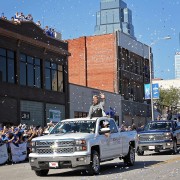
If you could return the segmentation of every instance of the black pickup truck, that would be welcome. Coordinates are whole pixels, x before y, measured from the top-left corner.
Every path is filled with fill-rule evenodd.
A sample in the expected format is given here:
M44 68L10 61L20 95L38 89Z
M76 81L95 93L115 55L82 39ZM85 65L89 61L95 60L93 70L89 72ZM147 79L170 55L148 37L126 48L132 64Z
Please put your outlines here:
M176 121L170 120L160 120L156 121L151 121L147 123L142 131L138 132L138 142L137 155L143 155L144 153L144 151L152 151L159 152L162 150L171 150L175 155L178 151L178 148L176 147L180 146L180 127Z

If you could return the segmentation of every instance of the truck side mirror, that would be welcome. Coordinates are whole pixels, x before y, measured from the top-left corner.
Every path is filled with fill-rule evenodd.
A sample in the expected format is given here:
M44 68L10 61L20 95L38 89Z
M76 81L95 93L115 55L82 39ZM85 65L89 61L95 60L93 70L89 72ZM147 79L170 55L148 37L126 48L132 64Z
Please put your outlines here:
M101 128L99 132L100 135L107 133L110 133L110 128L109 127L107 128Z

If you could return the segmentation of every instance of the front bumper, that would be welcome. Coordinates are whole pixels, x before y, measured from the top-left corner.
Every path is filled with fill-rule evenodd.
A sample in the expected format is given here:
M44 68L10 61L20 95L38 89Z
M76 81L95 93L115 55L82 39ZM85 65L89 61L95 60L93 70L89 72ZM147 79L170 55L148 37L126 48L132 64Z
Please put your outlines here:
M164 141L166 142L162 141L164 142L139 142L138 145L138 149L143 151L154 150L166 150L173 149L173 141Z
M77 155L79 156L63 156L45 157L39 157L31 155L29 158L29 162L32 169L33 170L53 169L73 168L78 168L78 167L82 169L83 167L86 168L90 163L90 155L86 156L82 155L83 156ZM50 168L49 163L54 162L58 164L58 166L56 167L51 167Z

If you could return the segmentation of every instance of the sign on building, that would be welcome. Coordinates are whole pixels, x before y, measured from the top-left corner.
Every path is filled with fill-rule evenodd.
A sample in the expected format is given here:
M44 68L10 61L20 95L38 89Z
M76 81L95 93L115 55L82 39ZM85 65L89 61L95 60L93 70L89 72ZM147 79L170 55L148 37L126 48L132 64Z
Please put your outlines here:
M50 109L49 112L49 120L53 122L54 123L56 123L60 121L61 119L61 114L60 110L54 110Z
M153 99L159 99L159 84L157 82L156 84L152 84L152 93Z
M145 99L151 99L151 89L150 84L144 84L144 89L145 95Z
M21 111L21 119L24 120L30 120L30 112Z

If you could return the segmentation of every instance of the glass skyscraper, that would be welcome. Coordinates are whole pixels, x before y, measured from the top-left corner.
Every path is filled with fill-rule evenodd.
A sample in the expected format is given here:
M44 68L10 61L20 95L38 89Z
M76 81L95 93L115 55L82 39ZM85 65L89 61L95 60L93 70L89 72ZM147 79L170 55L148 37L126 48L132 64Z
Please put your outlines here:
M132 24L132 14L131 10L127 8L127 4L121 0L101 0L100 5L100 12L99 10L96 14L96 18L95 35L107 34L112 33L119 30L120 31L125 33L131 36L132 37L134 37L134 27Z
M175 57L175 79L180 79L180 52L176 52Z

